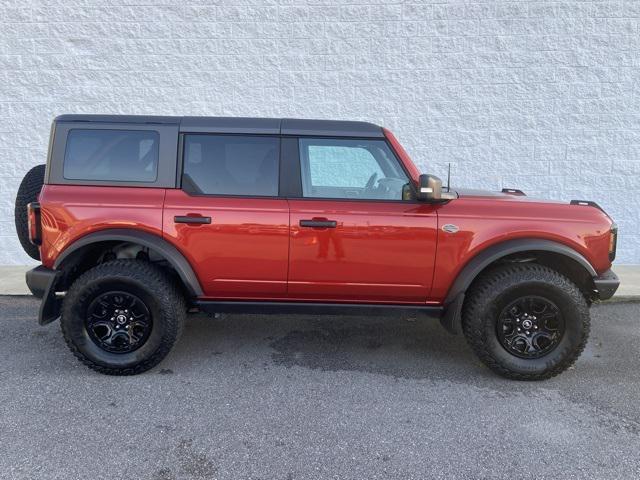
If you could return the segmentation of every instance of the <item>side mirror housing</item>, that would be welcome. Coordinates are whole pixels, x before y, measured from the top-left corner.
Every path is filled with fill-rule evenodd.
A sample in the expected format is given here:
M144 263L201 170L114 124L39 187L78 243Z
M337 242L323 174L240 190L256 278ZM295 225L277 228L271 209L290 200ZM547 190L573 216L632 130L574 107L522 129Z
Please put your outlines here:
M442 183L441 179L433 175L426 174L422 174L419 178L418 190L416 196L417 200L422 201L439 201L442 197Z

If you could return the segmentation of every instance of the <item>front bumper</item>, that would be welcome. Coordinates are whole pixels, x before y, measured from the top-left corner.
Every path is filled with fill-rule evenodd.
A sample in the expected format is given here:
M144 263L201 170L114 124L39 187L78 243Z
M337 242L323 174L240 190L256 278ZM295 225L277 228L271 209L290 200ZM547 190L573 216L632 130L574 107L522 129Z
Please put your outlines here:
M600 300L606 300L611 298L615 293L619 286L620 281L617 275L610 269L603 273L603 274L593 278L594 283L596 292L596 298Z
M44 325L54 321L59 317L61 305L61 299L56 296L56 285L60 276L61 272L40 265L31 270L26 273L26 282L29 289L35 297L43 299L40 306L38 321L40 325Z

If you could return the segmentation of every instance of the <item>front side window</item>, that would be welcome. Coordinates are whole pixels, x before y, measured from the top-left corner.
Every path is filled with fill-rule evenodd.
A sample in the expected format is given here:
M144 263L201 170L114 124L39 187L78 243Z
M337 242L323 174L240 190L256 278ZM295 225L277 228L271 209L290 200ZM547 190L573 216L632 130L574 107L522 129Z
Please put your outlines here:
M183 189L193 193L206 194L251 196L278 196L279 162L279 138L275 137L230 135L185 134L184 146Z
M73 129L68 132L64 162L64 179L76 180L120 181L135 182L152 182L156 180L157 176L159 149L159 135L156 131L146 130L111 130L89 129Z
M380 140L330 139L301 138L299 142L301 166L303 197L319 198L372 199L403 200L403 191L409 180L386 143Z

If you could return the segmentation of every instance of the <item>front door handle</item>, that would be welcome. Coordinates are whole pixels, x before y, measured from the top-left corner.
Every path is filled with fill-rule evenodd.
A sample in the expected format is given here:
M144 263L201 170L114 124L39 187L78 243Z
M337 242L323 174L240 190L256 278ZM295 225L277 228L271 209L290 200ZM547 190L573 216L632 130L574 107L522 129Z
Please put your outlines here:
M174 216L174 223L197 224L211 224L211 217L199 216Z
M299 224L301 227L318 228L337 228L337 222L333 220L320 219L316 220L315 218L311 220L300 220Z

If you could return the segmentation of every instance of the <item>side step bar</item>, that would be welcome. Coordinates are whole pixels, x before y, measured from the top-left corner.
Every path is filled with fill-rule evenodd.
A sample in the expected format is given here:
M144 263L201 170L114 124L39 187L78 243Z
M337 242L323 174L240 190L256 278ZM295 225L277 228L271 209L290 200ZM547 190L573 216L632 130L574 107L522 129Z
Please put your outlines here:
M443 307L437 306L424 306L377 304L328 303L294 302L254 302L232 301L196 301L195 306L206 313L244 313L267 314L324 314L347 315L363 315L378 316L407 314L408 315L422 315L433 318L438 319L443 315Z

